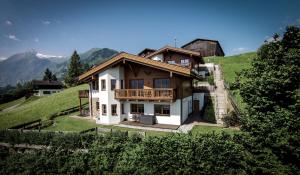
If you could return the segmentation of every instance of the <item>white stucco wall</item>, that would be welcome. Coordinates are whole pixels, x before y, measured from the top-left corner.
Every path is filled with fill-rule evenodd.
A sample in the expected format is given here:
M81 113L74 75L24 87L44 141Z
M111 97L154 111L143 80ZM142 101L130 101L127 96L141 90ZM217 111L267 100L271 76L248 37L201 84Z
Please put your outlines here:
M57 93L63 90L64 89L41 89L37 90L39 92L33 94L36 96L46 96L54 94L52 93ZM50 94L44 94L43 91L50 91Z
M117 66L118 67L111 68L99 73L98 78L99 76L99 91L98 96L100 104L99 103L100 109L100 113L98 117L97 118L97 123L106 124L116 124L120 122L121 120L121 109L120 102L114 98L114 90L111 90L111 79L115 79L116 81L116 89L118 89L121 87L120 84L120 80L124 79L124 71L123 67ZM117 116L112 116L111 113L111 105L116 103L117 107ZM105 78L106 86L106 90L104 91L101 90L101 80ZM102 104L106 104L107 113L106 115L102 115Z
M191 114L193 112L192 103L192 96L188 96L190 97L187 97L183 99L182 100L182 123L188 118L189 114Z
M193 93L193 100L199 100L199 110L202 110L204 105L204 93Z
M132 116L132 115L130 112L130 104L144 104L144 114L147 115L154 115L154 104L165 104L170 105L170 116L156 116L157 123L161 124L180 125L180 101L182 100L176 100L175 102L171 103L166 103L160 102L162 103L156 102L135 102L127 101L129 102L124 102L124 110L125 114L124 117L126 117L129 121Z

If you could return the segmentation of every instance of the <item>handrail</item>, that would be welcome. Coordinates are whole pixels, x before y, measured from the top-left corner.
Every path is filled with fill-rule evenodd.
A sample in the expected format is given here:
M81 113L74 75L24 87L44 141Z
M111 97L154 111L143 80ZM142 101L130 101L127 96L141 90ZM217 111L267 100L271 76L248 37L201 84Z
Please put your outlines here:
M152 100L171 100L175 99L176 95L175 94L175 90L171 88L156 88L152 89L115 89L115 98L118 99L131 99Z

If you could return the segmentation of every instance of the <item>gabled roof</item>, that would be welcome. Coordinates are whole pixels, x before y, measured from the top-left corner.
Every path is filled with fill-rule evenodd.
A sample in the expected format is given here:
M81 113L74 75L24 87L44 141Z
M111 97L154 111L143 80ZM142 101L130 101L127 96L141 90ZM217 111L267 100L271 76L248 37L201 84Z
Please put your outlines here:
M192 75L190 69L177 65L170 64L162 62L156 61L142 57L126 53L125 52L121 52L107 61L91 69L79 76L79 81L83 81L87 79L93 75L107 69L111 66L116 64L122 61L128 61L136 63L155 68L162 70L169 71L173 73L181 75L190 77Z
M63 84L59 81L55 81L41 80L32 80L32 84L35 85L40 85L55 86L63 86Z
M188 43L183 45L183 46L180 47L183 48L186 46L198 41L208 41L217 43L218 46L219 44L220 49L224 56L225 54L218 40L204 39L198 38L196 39L195 39Z
M166 46L146 56L146 58L149 58L156 55L166 51L174 51L174 52L186 54L195 56L200 57L201 57L201 54L198 52L196 52L180 48L177 48L169 46Z

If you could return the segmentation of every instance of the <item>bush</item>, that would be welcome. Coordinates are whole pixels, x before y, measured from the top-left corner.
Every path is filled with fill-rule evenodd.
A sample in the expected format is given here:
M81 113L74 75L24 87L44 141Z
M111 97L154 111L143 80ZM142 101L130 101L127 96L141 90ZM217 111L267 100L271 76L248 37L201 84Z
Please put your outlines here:
M234 126L232 127L239 126L240 124L240 119L236 114L234 111L229 112L226 116L223 116L225 117L221 119L223 120L225 126L227 127Z

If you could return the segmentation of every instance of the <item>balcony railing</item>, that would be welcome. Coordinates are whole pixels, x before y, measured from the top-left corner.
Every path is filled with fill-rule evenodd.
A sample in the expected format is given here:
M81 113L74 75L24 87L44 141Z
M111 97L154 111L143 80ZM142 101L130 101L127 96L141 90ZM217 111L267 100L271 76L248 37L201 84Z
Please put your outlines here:
M79 90L79 97L82 98L89 98L89 90Z
M177 92L173 89L169 88L158 89L159 88L155 89L116 89L115 92L115 99L132 100L174 100L176 96L175 92Z

